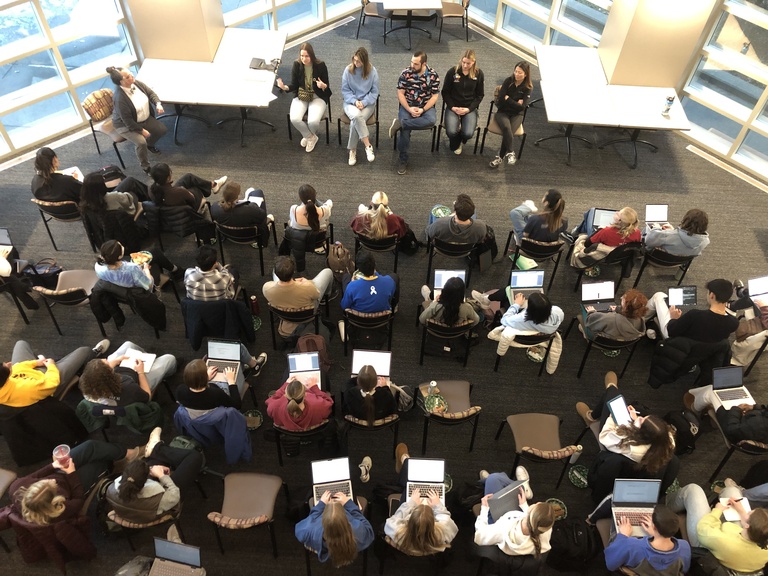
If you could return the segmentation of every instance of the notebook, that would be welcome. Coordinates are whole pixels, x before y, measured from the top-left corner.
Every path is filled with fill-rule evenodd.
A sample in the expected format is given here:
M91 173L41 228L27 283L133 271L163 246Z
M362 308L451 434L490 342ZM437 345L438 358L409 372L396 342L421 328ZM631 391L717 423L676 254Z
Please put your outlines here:
M445 506L445 461L442 459L430 459L408 458L408 480L406 485L406 489L409 499L416 490L421 492L422 500L426 499L428 491L433 490L437 491L440 496L441 503Z
M733 508L728 506L729 498L719 498L719 502L724 506L726 506L725 510L723 510L723 517L726 521L739 523L741 522L741 518L738 512ZM752 508L747 498L743 496L740 501L746 513L751 512Z
M608 226L613 223L614 216L618 210L608 209L596 208L594 212L593 221L593 233L600 229Z
M632 420L625 399L620 393L619 395L608 401L607 404L609 411L614 421L618 426L631 424Z
M768 276L764 277L748 280L748 289L750 297L753 301L760 300L768 300Z
M353 350L352 361L352 377L356 376L361 368L367 364L373 367L377 376L390 377L391 353L387 351L381 352L382 351L357 350Z
M149 353L143 352L136 349L128 349L125 353L126 359L122 360L119 366L125 368L134 369L136 359L142 360L144 363L144 371L146 372L150 371L157 355Z
M510 285L513 294L522 293L526 299L532 294L537 292L542 293L545 291L543 289L545 270L517 270L513 269L511 272Z
M315 378L318 386L320 386L321 380L321 376L319 358L319 352L307 352L305 353L294 353L288 354L289 372L289 378L294 378L306 385L311 378Z
M78 167L74 166L69 168L58 170L59 173L70 176L82 183L84 178L82 173Z
M695 306L697 303L697 286L674 286L668 288L668 305L671 306L673 305L677 307L688 306Z
M528 481L516 481L493 494L492 498L488 500L489 510L494 522L498 521L504 514L511 511L520 510L518 495L523 489L523 487Z
M727 367L714 368L712 381L713 391L726 410L738 405L743 404L755 405L756 403L748 390L743 385L743 367L739 366L725 366Z
M612 512L615 526L618 527L622 518L628 518L632 525L632 536L641 538L645 535L640 523L644 518L653 514L655 506L658 501L661 484L661 479L615 479L612 499Z
M156 537L154 538L155 554L156 557L148 576L188 576L204 574L204 572L201 568L200 548L195 546L175 542Z
M658 229L664 226L669 226L668 217L668 205L662 205L650 204L645 206L645 217L646 227L649 229Z
M582 303L584 307L591 306L597 311L605 312L610 310L611 307L616 305L614 289L615 283L612 281L603 281L605 282L587 283L582 283Z
M316 461L311 462L313 482L313 491L315 499L315 503L319 502L321 498L326 491L330 491L331 495L341 492L353 499L352 484L351 486L349 460L347 457L338 458Z
M466 283L466 270L452 270L436 269L435 272L433 294L434 301L438 299L444 286L448 279L457 277Z
M207 345L207 355L206 366L216 366L218 369L211 381L226 391L228 391L226 378L224 374L224 370L229 367L234 369L236 378L239 374L241 366L240 361L240 341L209 339Z

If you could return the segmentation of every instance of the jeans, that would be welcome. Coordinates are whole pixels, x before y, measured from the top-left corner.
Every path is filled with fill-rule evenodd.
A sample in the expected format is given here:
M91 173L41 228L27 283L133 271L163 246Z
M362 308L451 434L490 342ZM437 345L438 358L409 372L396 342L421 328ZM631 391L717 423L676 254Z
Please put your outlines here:
M436 111L434 107L426 111L420 117L414 117L404 108L400 104L398 115L401 128L398 142L399 158L401 162L408 162L408 151L410 146L411 130L422 130L427 129L435 125L436 119Z
M492 473L486 478L484 486L484 494L494 494L509 485L513 482L506 473L502 472L500 473ZM495 522L489 511L488 516L488 523L492 524Z
M465 143L471 139L475 132L477 124L478 116L477 110L472 111L463 116L458 115L450 109L446 109L444 119L446 133L449 139L450 147L451 151L455 151L460 145Z
M355 150L359 140L369 137L369 130L366 123L375 110L375 105L365 107L361 110L357 108L354 104L344 104L343 108L344 112L350 120L350 132L347 147L348 150Z
M656 292L648 301L646 314L644 318L646 322L656 317L656 322L664 339L669 338L668 331L668 324L671 318L666 300L667 294L663 292Z
M697 533L697 525L702 518L711 511L705 492L698 484L688 484L676 492L666 495L666 505L675 513L686 512L686 525L688 533L688 540L691 545L695 547L700 546ZM726 487L720 494L720 498L741 498L741 492L738 488L732 487Z
M509 214L513 229L515 238L518 245L521 244L524 229L532 210L528 205L521 205L511 210Z
M196 479L203 467L204 462L202 454L196 450L190 449L173 448L163 443L159 443L154 448L151 455L147 460L148 466L159 465L163 465L169 467L172 471L170 476L176 486L182 491L189 487Z
M87 440L81 444L71 449L70 456L74 462L76 470L84 491L88 493L101 474L109 470L112 463L126 457L126 449L114 444L96 440Z
M327 106L326 101L315 94L311 102L305 102L298 99L298 96L292 100L289 113L291 123L301 134L304 139L317 134L321 122L326 112ZM307 122L304 122L303 117L307 113Z
M583 219L579 227L575 231L574 235L578 236L582 234L592 235L594 220L595 208L591 208L584 213Z
M499 156L503 158L507 153L513 151L514 143L514 135L521 125L523 120L523 115L519 114L514 116L510 116L504 113L497 113L495 115L495 119L502 131L502 145L499 152Z
M167 131L165 125L154 117L150 116L146 121L137 123L141 128L150 132L150 136L146 138L139 132L128 130L124 132L118 134L131 142L135 145L136 154L142 168L146 170L150 168L150 163L148 159L148 147L153 146Z
M164 355L157 355L151 369L145 373L151 391L154 392L159 383L176 372L177 366L176 358L169 353ZM108 356L108 360L112 360L125 354L128 349L136 349L144 353L144 349L129 341L126 341L114 352Z
M58 386L53 395L57 399L68 383L87 362L97 356L89 346L84 346L76 349L55 362L59 371L60 381ZM21 340L15 344L11 359L12 364L37 359L37 358L28 342ZM46 371L43 366L41 371Z

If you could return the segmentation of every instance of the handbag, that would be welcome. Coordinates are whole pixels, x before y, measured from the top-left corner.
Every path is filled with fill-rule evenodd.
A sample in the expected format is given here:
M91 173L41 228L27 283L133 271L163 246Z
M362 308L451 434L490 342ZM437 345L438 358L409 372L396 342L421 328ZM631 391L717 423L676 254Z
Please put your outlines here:
M310 89L307 89L303 87L298 87L297 96L300 101L305 102L311 102L314 96L314 91Z
M413 408L414 402L413 393L408 385L402 386L402 387L390 381L390 387L393 391L393 393L397 392L396 396L398 401L398 411L402 412L406 412Z
M22 270L23 275L30 280L33 286L40 286L54 291L58 282L58 277L63 268L57 265L56 260L52 258L40 259L35 265L30 264Z

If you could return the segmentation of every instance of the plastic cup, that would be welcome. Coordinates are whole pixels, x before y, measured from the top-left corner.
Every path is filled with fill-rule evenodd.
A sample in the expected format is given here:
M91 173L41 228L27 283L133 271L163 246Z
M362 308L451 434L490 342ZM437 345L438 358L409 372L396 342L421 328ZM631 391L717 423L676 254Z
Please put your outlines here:
M57 445L54 449L52 454L54 459L63 467L67 467L71 459L70 456L70 448L67 444Z

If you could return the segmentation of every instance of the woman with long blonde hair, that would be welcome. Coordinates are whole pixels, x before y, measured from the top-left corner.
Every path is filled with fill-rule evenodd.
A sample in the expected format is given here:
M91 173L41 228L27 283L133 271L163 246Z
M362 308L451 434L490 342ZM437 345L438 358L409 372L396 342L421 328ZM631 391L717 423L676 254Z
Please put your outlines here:
M343 109L350 121L350 133L347 148L349 152L348 164L351 166L357 163L357 142L362 140L368 162L372 162L375 158L373 146L370 141L367 121L375 111L375 107L379 94L379 78L377 70L370 62L368 52L364 47L359 47L353 54L351 64L344 69L342 80Z
M393 213L389 207L389 200L386 193L378 191L373 194L369 207L360 204L357 215L351 220L350 225L354 232L375 240L380 240L390 236L404 237L408 231L408 227L403 218Z
M473 137L477 126L478 108L484 97L484 74L476 65L476 56L474 50L467 49L463 53L457 65L449 69L446 75L441 94L445 104L445 110L444 123L451 151L458 155L462 153L463 145Z
M333 400L328 394L319 388L319 383L313 378L309 378L306 383L296 379L292 379L286 382L276 391L274 395L266 400L267 412L277 426L290 430L297 431L305 430L320 424L330 416L333 405Z
M632 207L625 207L614 213L610 223L603 227L593 232L595 208L588 211L583 222L575 231L580 233L574 244L571 265L576 268L587 269L584 274L590 277L597 277L601 270L595 265L616 248L628 243L642 241L637 212Z

